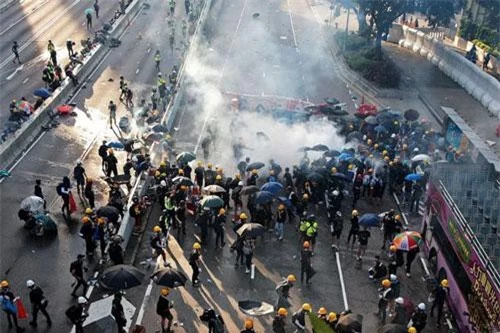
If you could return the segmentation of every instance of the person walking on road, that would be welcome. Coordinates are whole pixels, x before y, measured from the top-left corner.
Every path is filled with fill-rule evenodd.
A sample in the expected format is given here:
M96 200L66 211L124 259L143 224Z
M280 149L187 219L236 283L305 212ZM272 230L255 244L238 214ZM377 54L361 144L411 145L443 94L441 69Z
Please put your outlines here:
M127 90L128 86L126 82L125 81L123 76L120 76L120 80L119 84L120 94L119 99L121 102L126 95Z
M291 274L285 279L279 283L276 287L276 291L278 295L277 301L275 307L276 311L277 310L281 308L287 308L289 307L289 303L288 299L290 295L290 290L293 286L296 281L296 277L295 276Z
M114 300L113 298L112 304L111 313L116 322L118 330L118 333L126 333L125 327L126 325L127 319L126 319L123 307L121 303L122 299L122 295L121 292L116 292L114 295Z
M51 59L52 64L54 67L57 66L57 53L54 45L50 39L48 42L47 50L49 51Z
M43 290L38 286L37 286L33 280L27 280L26 285L29 290L30 290L29 294L29 298L31 303L32 311L32 319L29 323L32 327L37 327L37 319L38 313L40 310L46 318L48 327L52 326L52 322L49 314L47 313L46 308L48 304L48 300L45 298Z
M65 313L75 327L75 333L84 333L83 324L88 316L87 309L88 302L86 298L81 295L78 299L77 304L73 305L67 309Z
M87 177L85 184L84 193L85 198L88 200L89 207L92 209L96 208L95 207L95 194L93 190L93 179Z
M99 17L99 13L100 7L98 3L98 0L96 0L94 4L93 5L97 20Z
M18 333L24 331L24 328L18 325L17 314L17 309L15 303L18 298L12 292L9 287L9 283L6 279L0 282L0 303L2 310L6 313L9 327L12 330L13 322L16 329Z
M61 209L63 216L65 213L65 209L66 211L67 216L71 216L70 204L71 186L71 182L69 178L70 177L64 176L62 182L57 185L56 191L58 195L60 195L63 201L63 205Z
M286 317L288 313L288 311L284 308L279 308L273 320L272 325L273 333L286 333L285 326L286 328Z
M444 304L447 299L448 294L448 290L449 284L447 279L443 279L439 285L435 288L434 293L434 300L431 309L430 313L430 317L434 317L434 310L437 306L437 317L436 321L437 321L436 325L439 329L441 322L443 311Z
M171 328L173 320L173 316L170 309L174 306L171 304L167 297L169 295L170 289L168 288L162 288L160 294L156 307L156 312L161 318L161 325L162 333L167 333L171 332ZM168 321L166 328L165 326L165 321Z
M217 215L214 220L214 229L216 236L215 244L215 248L223 248L225 244L224 237L224 226L226 222L226 220L225 209L221 207Z
M41 181L42 180L38 179L35 181L34 194L35 196L39 197L44 200L44 204L43 207L45 211L46 209L46 204L47 204L43 194L43 191L41 185Z
M108 154L108 150L109 148L107 145L107 141L105 140L103 140L102 144L99 148L98 151L98 155L101 157L102 161L102 167L103 171L107 169L106 162Z
M243 249L242 249L245 256L245 273L248 274L251 272L252 261L253 257L253 253L255 246L255 240L253 239L244 239L243 244Z
M275 234L278 240L282 242L284 235L284 225L287 219L287 213L285 205L281 203L282 204L279 204L277 213L276 217L275 230Z
M306 279L306 284L311 284L310 280L315 273L312 267L311 261L312 253L309 242L305 241L303 244L303 248L301 252L301 283L305 282L304 281L304 274Z
M106 175L109 177L111 177L111 175L117 176L118 174L117 169L117 165L118 161L116 157L115 158L113 149L109 149L108 151L108 155L106 159L106 166L107 170L106 171Z
M167 264L165 251L162 245L162 230L160 226L154 226L153 230L154 234L152 238L150 243L152 250L153 250L157 257L161 255L164 264Z
M299 311L294 313L292 316L292 322L295 326L296 328L295 332L300 333L305 333L306 331L306 315L312 311L312 306L308 303L304 303Z
M116 118L116 114L117 108L116 104L111 100L109 103L108 107L109 113L110 128L112 129L113 127L113 123L116 127L117 125ZM125 94L126 96L126 91Z
M85 184L85 178L87 178L86 171L85 173L85 168L83 168L81 160L77 160L76 165L73 170L73 176L76 181L77 185L77 189L78 193L83 193L84 188Z
M417 333L421 333L425 327L427 322L426 306L425 303L420 303L415 310L412 316L410 321L412 325L416 330Z
M73 46L76 44L71 39L67 39L66 43L66 47L68 51L68 54L70 58L77 54L75 52L73 49Z
M16 59L19 64L23 63L20 61L19 52L19 46L17 42L18 41L14 41L11 49L13 53L14 57L13 62L16 63Z
M88 216L85 216L81 219L82 223L82 227L80 229L80 236L84 239L86 248L86 252L87 256L92 257L94 254L94 250L96 246L95 243L94 238L95 228L92 221L91 220Z
M200 282L198 278L201 271L201 269L199 266L201 259L200 260L201 256L200 249L201 251L201 245L197 242L193 244L193 249L189 257L189 264L191 267L193 271L192 276L192 284L194 287L198 287L200 283Z
M86 26L87 30L91 30L92 28L92 16L91 12L87 12L86 15Z
M161 57L160 50L156 50L156 52L154 58L155 63L157 72L160 72L160 67Z
M379 293L378 312L374 315L378 316L381 321L384 326L385 324L387 313L387 307L389 303L394 297L394 293L391 287L391 283L389 279L384 279L382 282L382 286L383 287L378 290Z
M83 259L85 256L80 254L75 261L71 263L70 268L70 272L75 279L76 281L71 285L73 286L74 284L74 288L70 296L77 297L76 292L79 288L81 285L83 288L83 295L85 295L87 290L87 283L85 279L84 278L84 271L87 271L87 268L83 266Z
M244 329L239 332L242 333L256 333L256 331L254 329L254 323L252 319L246 319L244 323Z
M123 250L121 246L122 238L118 235L114 235L111 240L113 240L112 241L108 249L108 252L109 258L113 263L115 265L123 264L124 263L123 254Z

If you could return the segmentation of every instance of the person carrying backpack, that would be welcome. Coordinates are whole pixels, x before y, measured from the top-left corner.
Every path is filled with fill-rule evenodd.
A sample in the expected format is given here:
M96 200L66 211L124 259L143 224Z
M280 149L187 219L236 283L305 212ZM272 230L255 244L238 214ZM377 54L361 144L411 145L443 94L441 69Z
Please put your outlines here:
M50 316L47 312L46 309L48 302L44 295L43 290L38 286L37 286L33 280L28 280L26 283L27 288L30 290L29 295L30 300L32 309L32 320L29 324L34 327L37 327L37 316L40 310L46 318L48 327L52 326L52 322Z
M73 305L67 309L65 313L68 318L75 327L75 333L84 333L83 328L83 324L87 317L88 317L87 308L88 303L86 298L81 295L78 299L78 304Z
M17 299L12 292L9 287L9 283L6 279L0 282L0 305L3 311L6 313L9 327L11 330L13 326L12 321L18 333L24 331L24 328L18 325L17 316L17 308L15 302Z
M56 190L57 194L61 197L63 201L63 205L61 209L63 216L65 213L65 209L68 216L70 216L71 212L70 207L71 183L70 178L66 176L62 178L62 182L57 185Z

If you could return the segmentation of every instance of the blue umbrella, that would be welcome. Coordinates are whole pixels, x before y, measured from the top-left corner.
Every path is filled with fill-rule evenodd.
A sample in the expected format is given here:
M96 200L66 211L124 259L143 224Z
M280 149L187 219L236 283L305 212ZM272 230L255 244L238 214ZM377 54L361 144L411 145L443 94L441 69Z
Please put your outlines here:
M340 154L338 158L340 162L341 161L345 161L348 160L353 157L352 156L351 154L347 153L343 152L345 153Z
M374 213L366 213L361 216L359 220L359 224L363 226L370 227L378 226L380 220L378 215Z
M151 128L153 132L157 132L166 133L168 132L168 129L164 126L160 124L157 124L155 125Z
M414 173L410 173L412 174L408 174L404 179L408 181L418 181L422 179L423 177L422 175Z
M261 187L261 191L266 191L271 193L274 195L281 191L283 188L282 184L278 182L268 182Z
M46 88L41 88L34 90L33 95L40 97L44 99L45 99L52 95L51 94Z
M124 147L123 143L119 142L111 142L106 145L109 147L115 149L124 149Z
M273 199L273 195L271 192L265 191L260 191L255 194L255 196L254 200L256 204L263 204L271 202Z
M290 208L291 206L291 201L286 197L281 196L277 198L279 202L283 203L287 208Z
M387 130L383 125L379 125L374 128L374 130L378 133L387 133Z

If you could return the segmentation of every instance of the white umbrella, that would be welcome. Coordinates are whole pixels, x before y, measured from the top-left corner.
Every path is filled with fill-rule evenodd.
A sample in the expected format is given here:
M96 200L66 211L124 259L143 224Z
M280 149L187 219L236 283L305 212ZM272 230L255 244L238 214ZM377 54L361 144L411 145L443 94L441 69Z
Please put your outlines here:
M424 154L419 154L415 156L410 160L414 162L420 161L429 160L430 160L430 157L428 155Z
M43 207L44 203L43 199L37 196L30 196L26 198L21 202L21 209L32 212L33 214L42 213L44 212Z

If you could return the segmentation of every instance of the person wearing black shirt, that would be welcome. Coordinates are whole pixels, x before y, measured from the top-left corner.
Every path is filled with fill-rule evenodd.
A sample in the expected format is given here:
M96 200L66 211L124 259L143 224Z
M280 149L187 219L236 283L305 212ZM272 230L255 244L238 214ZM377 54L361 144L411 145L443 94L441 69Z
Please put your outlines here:
M193 271L192 276L192 283L195 287L199 286L200 282L198 279L201 268L199 267L199 263L201 256L200 249L201 251L201 246L198 242L193 244L193 249L189 257L189 263Z
M120 292L116 292L118 293L115 293L112 305L111 313L115 320L118 328L118 333L125 333L127 332L124 327L125 327L127 320L126 320L123 307L121 303L122 298L122 294Z
M44 204L43 207L45 211L46 209L46 201L44 197L41 185L41 181L42 180L38 179L35 181L34 194L35 196L39 197L44 200Z
M77 255L77 260L71 263L70 268L70 272L72 275L76 280L77 281L73 284L76 284L71 294L73 297L77 297L76 292L81 285L83 288L83 295L85 295L87 290L87 283L84 278L83 272L87 270L87 269L83 267L83 261L84 255Z
M37 318L39 310L46 317L47 321L47 325L50 327L52 324L51 318L47 312L46 309L48 302L44 295L43 290L38 286L36 286L33 280L29 280L25 283L30 291L29 296L32 308L32 319L29 324L34 327L37 327Z

